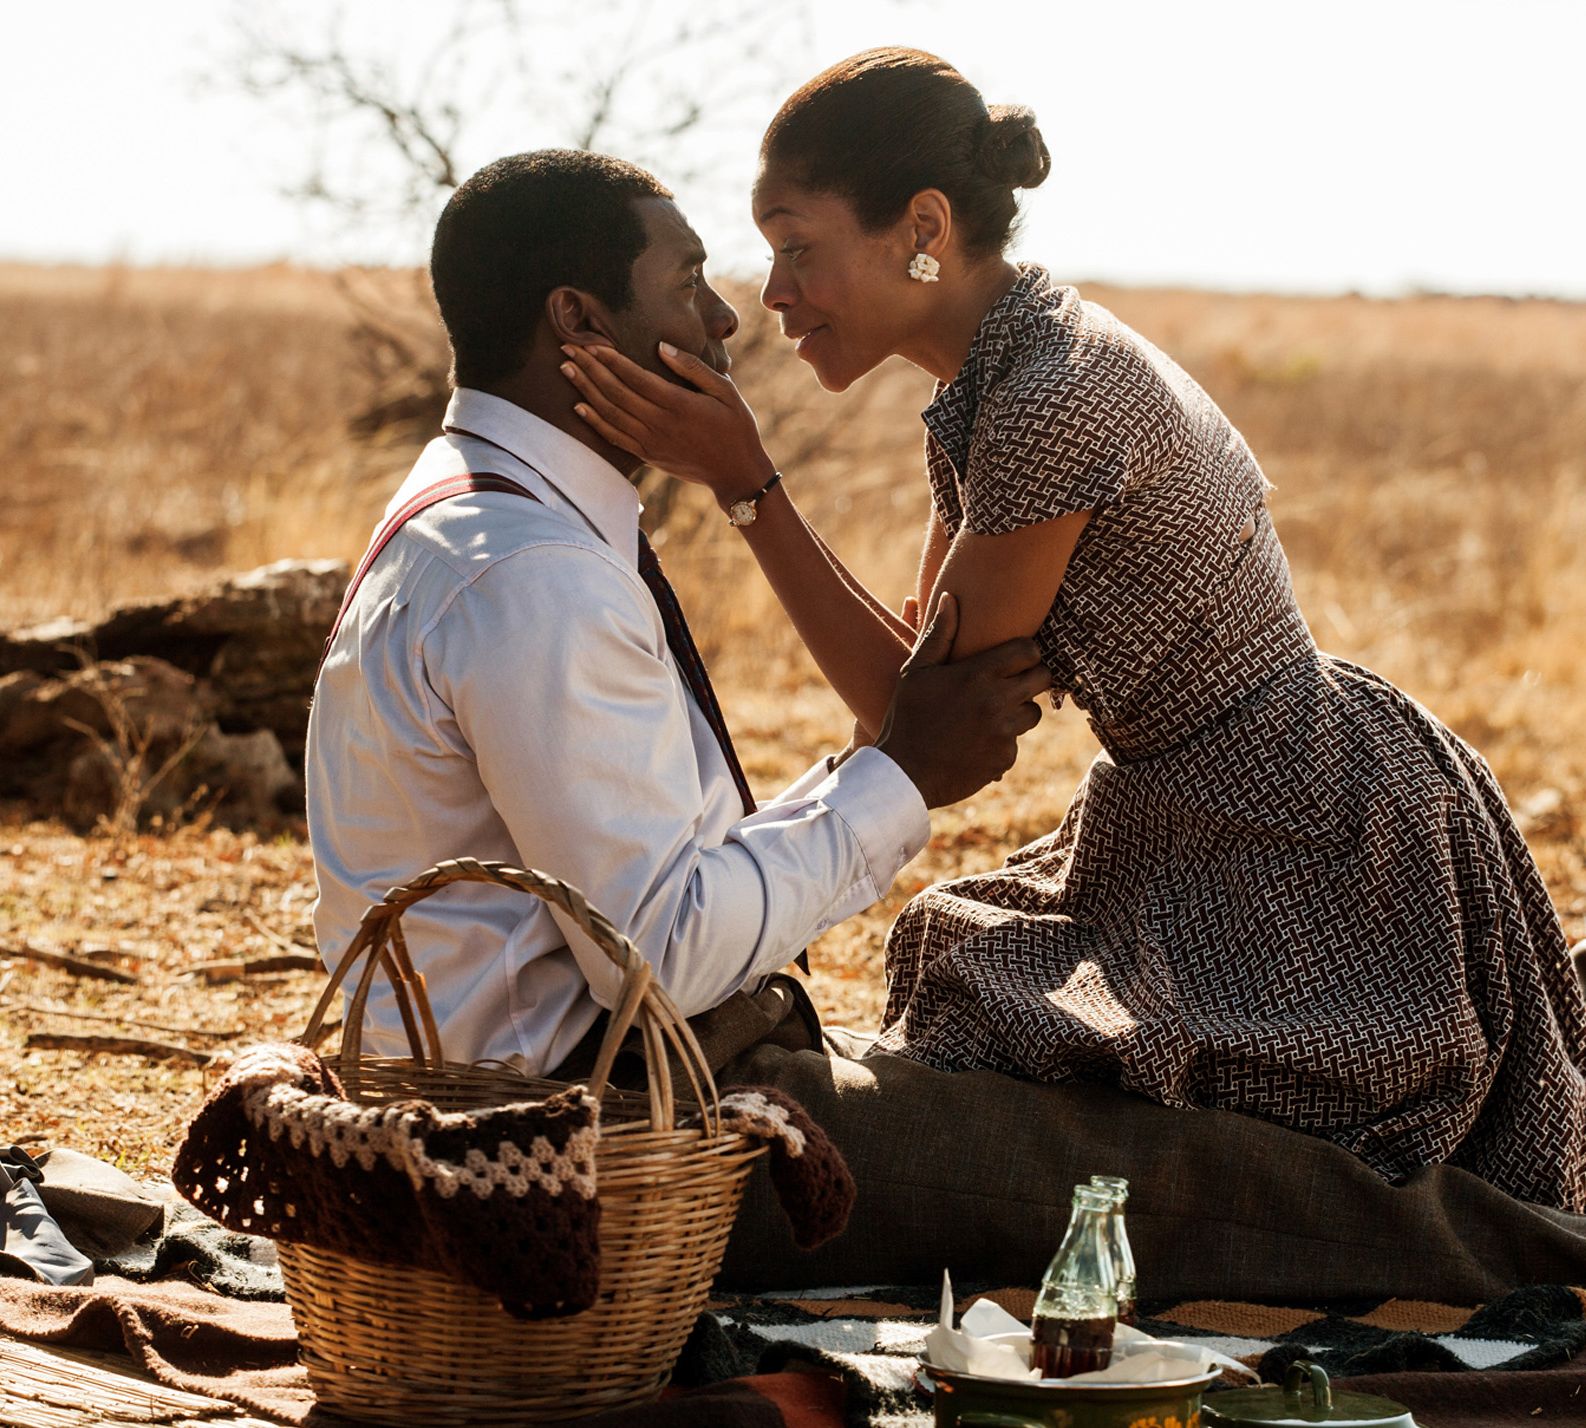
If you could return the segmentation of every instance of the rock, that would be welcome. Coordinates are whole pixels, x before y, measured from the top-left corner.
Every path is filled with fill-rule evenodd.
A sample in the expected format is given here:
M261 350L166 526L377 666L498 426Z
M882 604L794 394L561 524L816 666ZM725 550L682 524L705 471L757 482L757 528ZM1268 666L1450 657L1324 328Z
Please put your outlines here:
M0 678L0 789L15 766L31 759L55 757L65 746L99 739L131 749L140 744L151 748L176 743L210 721L211 713L207 690L193 677L156 658L138 658L87 665L55 679L24 670Z
M0 795L22 798L41 811L57 812L74 826L86 830L104 819L123 826L159 815L168 819L200 802L226 822L252 824L267 822L301 802L301 786L275 734L266 728L227 734L217 724L214 686L155 657L139 657L91 664L54 678L23 670L0 678Z
M38 696L40 687L46 683L44 677L32 671L21 670L0 677L0 781L3 781L5 763L46 741L55 724L43 709Z
M168 600L120 606L101 622L59 621L0 636L0 750L41 737L37 726L11 728L12 721L30 719L27 677L66 677L86 663L149 657L197 680L210 718L224 735L244 735L266 729L293 765L301 760L313 680L322 646L337 612L349 576L345 563L336 561L282 561L230 578L197 593ZM52 696L70 702L76 697L65 689Z
M269 822L278 815L302 805L302 782L289 764L277 736L266 728L243 734L226 734L210 725L184 765L183 780L191 790L203 785L221 796L219 806L229 821L253 825Z

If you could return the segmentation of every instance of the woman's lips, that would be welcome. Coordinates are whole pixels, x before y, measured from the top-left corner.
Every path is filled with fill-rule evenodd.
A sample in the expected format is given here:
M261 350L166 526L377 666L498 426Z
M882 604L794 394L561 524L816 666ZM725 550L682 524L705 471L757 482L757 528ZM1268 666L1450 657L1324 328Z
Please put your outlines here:
M825 324L809 330L796 340L796 354L803 355L810 342L818 335L827 330Z

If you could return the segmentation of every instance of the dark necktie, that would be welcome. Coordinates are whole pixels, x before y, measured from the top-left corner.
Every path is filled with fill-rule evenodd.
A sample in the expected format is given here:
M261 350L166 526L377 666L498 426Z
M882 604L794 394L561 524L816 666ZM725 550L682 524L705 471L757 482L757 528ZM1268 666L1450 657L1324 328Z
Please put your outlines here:
M703 660L694 642L679 602L646 535L639 531L639 570L661 613L668 644L688 686L717 739L743 803L745 815L755 813L757 806L749 784L738 758ZM807 975L811 974L807 951L802 951L792 960Z
M639 570L660 611L669 647L689 688L717 739L743 803L745 815L755 813L757 805L733 744L704 663L690 632L680 604L646 535L641 531L639 535Z

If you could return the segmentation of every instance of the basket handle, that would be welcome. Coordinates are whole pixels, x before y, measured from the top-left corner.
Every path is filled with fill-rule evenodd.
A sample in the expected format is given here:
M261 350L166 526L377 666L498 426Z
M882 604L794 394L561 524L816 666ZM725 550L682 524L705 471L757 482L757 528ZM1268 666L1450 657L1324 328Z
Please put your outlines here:
M361 963L361 973L347 1000L340 1057L343 1067L355 1067L361 1054L364 1012L376 975L382 969L394 993L412 1058L427 1069L440 1069L445 1059L423 976L415 969L401 929L401 915L414 904L453 883L489 882L528 894L561 909L623 973L622 989L610 1017L588 1086L597 1100L603 1095L623 1039L636 1022L640 1029L646 1067L651 1128L668 1131L675 1126L676 1104L667 1049L675 1052L703 1114L707 1134L721 1133L718 1091L701 1047L676 1005L654 978L653 969L631 941L573 887L542 872L518 868L503 862L462 858L445 861L392 890L365 911L358 930L330 977L299 1041L315 1049L325 1040L329 1009L334 997Z

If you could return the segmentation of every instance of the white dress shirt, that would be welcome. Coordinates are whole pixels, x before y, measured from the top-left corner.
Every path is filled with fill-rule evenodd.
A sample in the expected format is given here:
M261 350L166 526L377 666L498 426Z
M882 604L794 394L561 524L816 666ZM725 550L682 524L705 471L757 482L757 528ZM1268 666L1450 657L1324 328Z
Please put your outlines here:
M474 390L458 389L447 412L448 434L429 443L387 513L427 486L460 473L495 473L519 482L540 499L486 492L451 498L408 521L373 564L333 643L316 687L305 753L309 827L319 884L314 927L327 964L335 965L371 901L432 864L461 855L548 871L575 886L637 944L685 1015L700 1013L789 962L817 934L875 902L929 837L928 813L914 785L884 753L864 748L830 774L824 762L748 817L719 744L672 659L660 613L637 568L639 501L630 481L587 447L512 403ZM424 975L449 1060L503 1059L535 1073L556 1067L616 997L621 978L607 958L563 914L525 895L487 884L448 887L412 908L402 919L415 965ZM382 985L369 1000L364 1043L372 1054L407 1053L394 999Z

